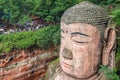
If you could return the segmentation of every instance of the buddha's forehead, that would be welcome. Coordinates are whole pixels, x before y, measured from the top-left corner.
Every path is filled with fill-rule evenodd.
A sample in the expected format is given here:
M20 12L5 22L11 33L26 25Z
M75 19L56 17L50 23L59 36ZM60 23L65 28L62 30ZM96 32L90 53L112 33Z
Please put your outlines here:
M86 34L93 35L93 34L100 35L100 33L98 29L94 26L90 24L82 23L77 23L67 24L63 22L61 22L61 28L62 30L70 32L70 33L75 32L80 32ZM97 33L98 34L96 34L96 33Z

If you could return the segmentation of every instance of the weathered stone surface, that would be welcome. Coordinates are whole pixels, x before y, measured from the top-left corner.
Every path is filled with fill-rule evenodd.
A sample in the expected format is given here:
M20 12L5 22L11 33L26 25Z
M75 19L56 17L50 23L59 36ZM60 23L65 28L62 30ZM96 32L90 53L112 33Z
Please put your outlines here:
M51 62L53 60L54 60L58 57L59 47L59 46L55 48L51 48L47 50L34 49L32 50L17 50L12 52L8 54L4 54L0 55L0 80L43 80L44 77L47 69L47 67L50 61Z

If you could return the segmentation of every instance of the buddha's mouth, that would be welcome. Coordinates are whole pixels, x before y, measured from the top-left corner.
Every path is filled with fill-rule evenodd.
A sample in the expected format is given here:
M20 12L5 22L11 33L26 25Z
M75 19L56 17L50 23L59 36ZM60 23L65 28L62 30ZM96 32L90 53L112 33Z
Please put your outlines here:
M62 60L62 65L67 68L69 68L73 66L69 64L63 61Z

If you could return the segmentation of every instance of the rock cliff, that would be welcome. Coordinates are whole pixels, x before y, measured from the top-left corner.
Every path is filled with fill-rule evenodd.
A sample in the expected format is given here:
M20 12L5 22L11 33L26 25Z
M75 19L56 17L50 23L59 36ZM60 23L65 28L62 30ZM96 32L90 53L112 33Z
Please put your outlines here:
M43 80L47 69L49 63L57 58L59 54L58 55L59 51L59 46L55 48L50 48L46 50L35 49L31 48L33 49L21 50L15 50L9 53L4 53L0 54L0 80Z

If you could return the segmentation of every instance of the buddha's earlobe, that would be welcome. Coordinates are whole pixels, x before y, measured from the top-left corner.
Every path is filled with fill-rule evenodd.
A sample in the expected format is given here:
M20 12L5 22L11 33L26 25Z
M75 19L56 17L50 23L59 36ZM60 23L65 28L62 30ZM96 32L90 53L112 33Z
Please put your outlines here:
M115 56L116 42L116 34L115 29L111 28L107 28L104 34L105 42L105 44L103 49L102 60L102 65L109 66L112 68L115 66Z

